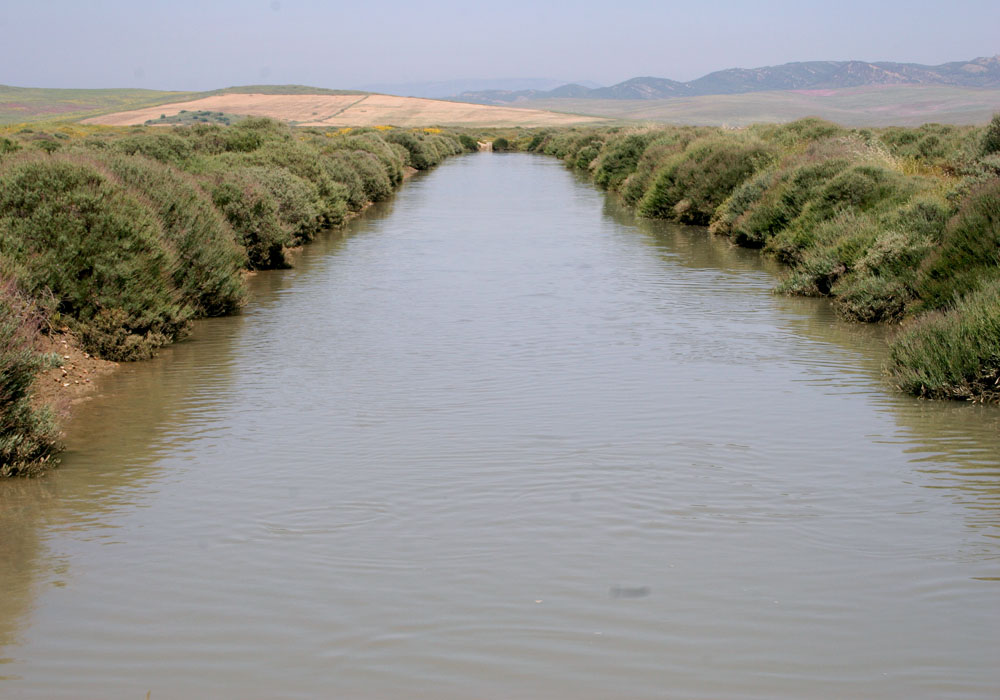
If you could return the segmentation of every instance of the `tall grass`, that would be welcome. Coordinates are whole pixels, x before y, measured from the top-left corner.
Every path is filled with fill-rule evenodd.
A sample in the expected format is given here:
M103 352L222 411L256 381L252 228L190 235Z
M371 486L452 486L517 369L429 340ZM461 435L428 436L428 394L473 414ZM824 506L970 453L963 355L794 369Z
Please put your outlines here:
M928 397L1000 402L1000 280L992 279L980 289L962 298L953 309L946 312L932 312L911 325L891 343L889 371L899 387L910 393Z

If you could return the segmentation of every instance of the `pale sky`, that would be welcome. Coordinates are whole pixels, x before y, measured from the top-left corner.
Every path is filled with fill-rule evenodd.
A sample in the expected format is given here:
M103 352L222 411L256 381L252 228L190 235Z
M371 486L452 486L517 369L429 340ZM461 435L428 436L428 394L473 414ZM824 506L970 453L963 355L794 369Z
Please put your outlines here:
M1000 54L1000 0L925 2L921 0L867 0L740 2L733 0L694 0L684 3L643 0L584 0L559 4L518 0L481 4L468 0L361 0L326 2L315 0L174 0L0 0L0 84L36 87L141 87L158 89L205 90L235 85L296 83L329 88L354 88L373 83L397 83L476 78L547 78L594 81L606 86L638 75L690 80L714 70L812 60L886 60L932 64Z

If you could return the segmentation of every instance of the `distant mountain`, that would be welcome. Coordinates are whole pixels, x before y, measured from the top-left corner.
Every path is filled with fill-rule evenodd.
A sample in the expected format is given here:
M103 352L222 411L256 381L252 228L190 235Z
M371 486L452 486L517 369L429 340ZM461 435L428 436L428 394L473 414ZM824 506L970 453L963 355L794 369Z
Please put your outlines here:
M612 86L593 90L585 97L604 99L660 99L668 97L678 97L692 94L687 84L668 79L649 77L637 77Z
M637 77L609 87L591 89L575 84L566 85L550 90L483 90L463 93L451 99L484 104L504 104L532 99L567 97L595 99L648 100L723 94L735 94L764 91L833 89L880 85L943 85L961 87L1000 88L1000 55L931 66L910 63L845 61L823 61L801 62L750 69L733 68L714 72L692 81L684 82L652 77Z

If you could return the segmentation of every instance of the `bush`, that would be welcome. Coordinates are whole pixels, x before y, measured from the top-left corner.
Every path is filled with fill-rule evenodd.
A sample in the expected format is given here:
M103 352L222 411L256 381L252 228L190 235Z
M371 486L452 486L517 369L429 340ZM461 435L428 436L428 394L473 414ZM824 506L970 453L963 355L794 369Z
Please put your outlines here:
M960 300L955 308L945 313L934 312L914 323L896 338L890 345L889 371L901 389L913 394L936 398L969 399L997 402L1000 398L1000 280L992 280L977 291Z
M981 155L985 156L996 153L1000 153L1000 113L993 116L983 135L980 149Z
M805 205L828 180L850 165L849 161L842 159L816 161L807 157L782 164L773 171L763 170L733 193L726 206L720 208L717 220L721 222L729 222L726 231L738 245L759 249L788 226L801 212Z
M921 263L934 248L950 212L950 207L943 201L931 196L919 196L906 205L881 215L862 215L858 217L857 228L863 230L861 235L873 239L850 270L832 289L837 310L848 318L868 322L895 322L902 319L912 301L916 298L915 284Z
M958 212L947 224L940 245L923 266L917 288L923 309L944 308L961 296L973 290L981 280L1000 276L1000 180L992 180L974 189L964 201Z
M660 167L667 163L671 157L684 150L695 137L694 129L674 129L664 132L658 132L654 139L646 146L634 170L618 188L623 198L628 204L635 206L640 202L647 192L654 174Z
M783 124L758 124L750 128L750 132L763 140L785 147L793 147L800 146L805 143L824 141L846 133L845 129L837 124L814 117L807 117L795 121Z
M635 170L642 155L650 141L656 136L655 132L647 131L639 133L623 134L609 140L602 151L594 170L594 182L599 186L612 191L617 191L626 178Z
M504 137L501 136L494 139L492 143L492 147L493 151L497 152L501 152L510 150L510 144L508 140Z
M158 216L165 239L176 255L177 263L172 276L174 286L185 303L191 305L196 316L216 316L232 313L244 303L247 289L240 273L246 262L246 251L236 243L235 234L209 198L191 177L173 168L140 156L119 156L106 159L106 165L122 183L149 202Z
M59 447L58 435L50 410L34 408L31 403L30 388L37 372L51 365L51 359L35 351L38 321L30 303L19 293L11 279L0 279L0 477L30 475L39 470Z
M128 155L140 154L164 163L168 163L183 169L190 161L195 153L191 141L176 134L156 130L142 132L126 136L112 142L112 147L115 151Z
M20 144L16 141L4 137L0 137L0 155L17 152L17 151L22 150Z
M275 198L255 176L252 168L239 168L215 175L211 193L213 202L220 210L237 235L237 241L246 249L249 269L275 269L289 267L283 250L291 243L291 235L282 225L278 215L279 206Z
M324 153L334 150L365 151L377 157L381 163L392 185L398 185L403 179L403 169L407 163L408 153L397 145L395 149L375 132L367 132L368 133L354 134L332 138L326 147L322 149Z
M761 141L717 137L696 140L689 145L682 154L673 157L657 173L653 183L640 202L639 211L644 216L673 219L684 223L708 225L717 208L731 195L733 191L757 170L767 165L772 157L772 149Z
M769 240L767 247L783 261L792 264L802 261L804 251L832 240L844 238L843 227L835 220L839 215L865 212L877 207L885 209L906 201L920 185L919 181L877 166L863 164L848 167L822 183L817 183L811 188L796 218ZM870 242L874 237L868 236L865 240Z
M478 152L479 149L478 142L467 134L463 133L458 135L458 138L463 148L469 152Z
M357 173L360 180L366 201L376 202L386 200L393 193L393 185L382 162L374 155L366 151L360 150L340 151L346 162Z
M292 246L311 241L321 229L325 218L321 213L324 208L314 185L285 169L271 166L251 166L245 170L248 177L257 181L270 193L277 205L277 216L289 235L288 239Z
M0 167L0 252L23 290L35 299L50 299L45 310L67 317L79 328L88 348L110 359L133 359L131 349L126 356L113 351L98 350L97 334L107 331L109 317L120 323L119 331L142 340L142 350L133 357L147 356L163 341L178 337L193 314L193 307L182 302L171 282L179 264L171 247L164 245L164 234L155 214L96 163L79 157L18 158Z
M388 142L398 144L404 147L408 153L408 164L419 170L427 169L436 165L447 155L454 154L461 152L461 146L457 139L451 140L436 134L427 134L411 131L394 130L385 133L384 137ZM494 141L494 150L502 150L497 148L496 141ZM507 143L505 138L503 143Z

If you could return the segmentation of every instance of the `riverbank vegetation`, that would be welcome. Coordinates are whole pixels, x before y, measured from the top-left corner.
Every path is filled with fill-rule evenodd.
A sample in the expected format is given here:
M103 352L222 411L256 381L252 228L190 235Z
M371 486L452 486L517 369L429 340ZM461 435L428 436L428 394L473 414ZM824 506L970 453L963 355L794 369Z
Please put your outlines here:
M641 215L708 227L712 233L775 256L790 268L781 293L830 297L840 314L852 320L903 324L890 350L890 373L898 387L920 396L1000 401L1000 122L999 115L985 128L927 125L917 128L849 129L815 119L735 130L704 127L610 127L500 130L451 133L435 129L295 129L269 119L247 118L232 126L204 123L172 128L112 128L71 124L4 128L0 140L0 475L27 474L46 463L58 445L52 413L32 399L31 378L56 359L38 352L38 337L68 330L94 356L114 360L142 359L185 334L192 319L232 313L246 301L245 271L288 267L288 252L392 193L408 172L429 168L451 155L478 149L477 141L492 141L494 150L530 151L558 157L628 203Z
M119 129L73 125L6 129L0 142L0 475L26 474L45 464L57 446L57 432L50 410L31 401L31 380L54 359L37 352L37 335L64 329L72 333L88 353L111 361L148 358L156 349L183 336L194 318L234 313L246 300L245 271L289 267L288 250L312 240L320 231L340 225L370 203L386 199L411 171L431 168L447 157L469 150L469 138L435 129L294 129L269 119L248 118L231 127L204 123L184 127Z
M888 371L898 387L918 396L1000 401L1000 118L998 114L986 128L929 124L916 128L848 129L813 118L782 125L756 125L739 131L705 127L587 128L496 132L508 148L556 156L632 206L639 215L704 226L742 246L760 249L787 264L789 273L777 291L790 294L830 297L839 313L850 320L903 324L891 347Z

